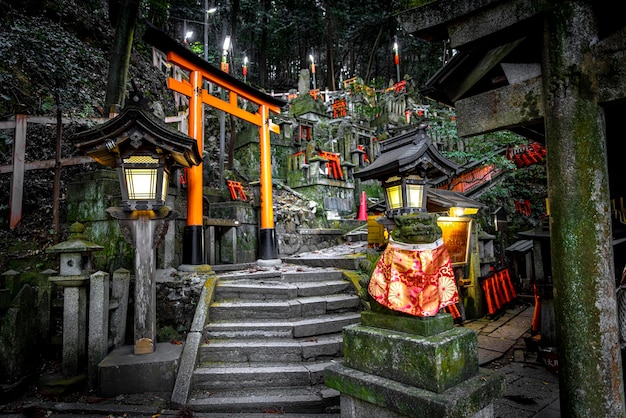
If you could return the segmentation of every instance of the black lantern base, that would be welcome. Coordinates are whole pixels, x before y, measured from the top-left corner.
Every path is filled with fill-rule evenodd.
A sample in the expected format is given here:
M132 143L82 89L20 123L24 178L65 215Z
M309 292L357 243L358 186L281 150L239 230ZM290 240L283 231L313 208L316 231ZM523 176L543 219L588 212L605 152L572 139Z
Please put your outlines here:
M269 260L278 259L277 254L275 242L275 230L272 228L266 228L264 229L260 229L259 234L259 258L262 260Z
M190 265L200 265L204 264L204 255L205 251L204 240L204 230L202 225L190 225L184 227L183 236L183 264Z

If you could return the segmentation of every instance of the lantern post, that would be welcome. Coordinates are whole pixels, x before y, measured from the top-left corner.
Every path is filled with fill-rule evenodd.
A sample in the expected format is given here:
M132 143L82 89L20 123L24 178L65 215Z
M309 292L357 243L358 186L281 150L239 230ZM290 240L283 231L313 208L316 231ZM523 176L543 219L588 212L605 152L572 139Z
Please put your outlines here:
M117 169L121 187L121 203L119 207L109 207L106 212L119 221L122 231L135 250L135 306L134 329L134 354L148 354L154 352L156 343L156 294L155 271L156 260L155 249L167 231L169 221L178 217L178 213L166 206L167 189L171 172L174 166L190 167L199 165L201 160L196 141L170 127L154 116L143 105L143 98L139 92L133 92L130 105L126 106L118 116L103 124L76 135L77 147L102 165Z

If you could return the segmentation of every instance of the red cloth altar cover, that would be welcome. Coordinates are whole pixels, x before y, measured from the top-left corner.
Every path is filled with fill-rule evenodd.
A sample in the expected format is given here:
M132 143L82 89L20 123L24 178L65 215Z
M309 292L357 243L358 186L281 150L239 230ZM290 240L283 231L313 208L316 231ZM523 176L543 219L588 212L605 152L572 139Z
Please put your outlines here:
M443 308L459 301L455 278L449 254L441 239L429 244L408 244L390 240L372 275L368 288L369 293L377 302L390 309L406 313L415 316L434 316Z

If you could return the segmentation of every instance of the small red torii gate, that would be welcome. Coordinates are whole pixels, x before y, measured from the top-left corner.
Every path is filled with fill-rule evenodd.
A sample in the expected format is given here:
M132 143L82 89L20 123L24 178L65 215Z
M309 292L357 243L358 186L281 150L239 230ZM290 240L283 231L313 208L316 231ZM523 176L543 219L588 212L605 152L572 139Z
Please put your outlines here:
M260 193L261 215L259 242L259 259L264 260L277 259L273 207L270 140L270 131L279 134L279 126L274 124L269 120L270 112L277 114L287 102L266 94L233 77L210 64L154 26L149 23L143 39L150 44L166 53L168 61L190 72L189 81L179 81L172 78L168 78L168 88L189 97L189 136L197 140L200 152L204 149L202 111L204 103L247 121L259 127L260 147ZM187 225L183 237L183 264L196 265L204 264L203 198L202 193L202 164L187 169L188 191ZM223 100L210 94L203 87L204 79L228 91L228 100ZM239 107L238 102L239 97L258 105L257 113L252 113Z

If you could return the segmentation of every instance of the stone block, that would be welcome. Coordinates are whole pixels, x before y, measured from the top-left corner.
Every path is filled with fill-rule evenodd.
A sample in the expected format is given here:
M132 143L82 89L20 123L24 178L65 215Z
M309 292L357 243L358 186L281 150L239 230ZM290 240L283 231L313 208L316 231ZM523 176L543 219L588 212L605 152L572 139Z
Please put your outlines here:
M415 417L443 417L474 418L492 416L492 402L503 395L505 386L505 377L497 372L484 369L474 376L440 393L437 393L383 377L356 370L340 364L333 364L325 369L325 382L327 386L341 392L342 417L351 418L369 418L406 416Z
M155 392L172 392L175 383L183 346L169 343L158 343L154 352L147 354L133 355L133 346L128 345L116 348L98 364L98 385L99 395L105 397L113 397L123 394L129 394Z
M479 368L476 332L462 328L454 328L428 337L356 324L344 328L343 336L345 365L361 371L377 375L420 388L439 393L477 374Z
M97 171L82 173L74 179L68 184L67 197L67 217L68 221L92 222L95 221L110 220L110 217L106 211L108 207L120 205L121 199L121 192L118 173L114 170L99 170Z
M231 219L238 220L242 224L250 224L257 225L256 209L248 202L232 201L228 202L211 203L209 206L209 217L214 218Z
M453 319L451 315L446 313L441 313L433 317L413 317L394 315L390 315L382 314L371 311L363 311L361 314L361 324L368 326L424 336L431 336L449 330L453 328Z

